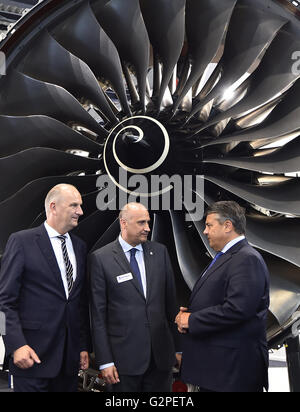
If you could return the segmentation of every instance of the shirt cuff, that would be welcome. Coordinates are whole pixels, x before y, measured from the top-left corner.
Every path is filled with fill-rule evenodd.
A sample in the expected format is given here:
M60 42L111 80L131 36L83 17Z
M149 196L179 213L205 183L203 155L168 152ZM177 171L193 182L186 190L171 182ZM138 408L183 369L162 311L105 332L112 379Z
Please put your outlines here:
M99 367L99 370L102 370L109 367L114 366L114 363L107 363L109 364L104 364Z

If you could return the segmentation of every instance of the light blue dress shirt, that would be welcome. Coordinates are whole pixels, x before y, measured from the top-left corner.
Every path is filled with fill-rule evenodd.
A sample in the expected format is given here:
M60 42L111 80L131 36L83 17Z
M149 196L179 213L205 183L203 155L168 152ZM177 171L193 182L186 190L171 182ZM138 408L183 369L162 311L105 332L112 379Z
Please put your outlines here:
M137 245L133 248L135 248L137 251L135 255L139 268L141 276L144 294L145 298L146 297L147 287L146 278L146 274L144 260L144 254L142 244ZM134 247L128 244L119 234L119 241L129 263L130 263L130 250Z

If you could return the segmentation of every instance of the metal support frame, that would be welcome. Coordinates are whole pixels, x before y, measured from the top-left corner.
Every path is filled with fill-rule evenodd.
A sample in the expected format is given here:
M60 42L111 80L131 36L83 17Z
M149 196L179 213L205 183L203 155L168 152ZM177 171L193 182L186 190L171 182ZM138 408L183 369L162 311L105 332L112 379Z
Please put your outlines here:
M286 340L286 354L288 370L290 389L291 392L300 392L300 345L299 336L292 337Z

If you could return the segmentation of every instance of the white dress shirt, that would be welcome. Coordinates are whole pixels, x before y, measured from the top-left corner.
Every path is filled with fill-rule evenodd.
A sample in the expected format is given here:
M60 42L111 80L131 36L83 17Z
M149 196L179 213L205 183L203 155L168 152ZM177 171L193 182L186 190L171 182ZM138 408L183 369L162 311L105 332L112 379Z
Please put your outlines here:
M225 245L221 252L224 253L225 253L232 247L239 242L245 239L245 236L243 235L240 236L232 240Z
M61 276L67 299L69 297L67 280L66 273L66 269L63 257L62 249L61 245L62 241L57 237L62 235L59 233L45 222L44 225L50 239L55 255L61 274ZM73 282L75 282L77 273L77 269L76 258L71 239L69 234L67 233L63 236L66 236L66 245L70 261L73 267Z

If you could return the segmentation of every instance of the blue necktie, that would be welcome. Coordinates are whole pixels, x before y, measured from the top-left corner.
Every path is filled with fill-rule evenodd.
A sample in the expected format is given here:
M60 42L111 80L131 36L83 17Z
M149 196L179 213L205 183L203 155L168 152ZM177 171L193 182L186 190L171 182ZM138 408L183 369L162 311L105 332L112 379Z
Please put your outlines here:
M223 255L225 253L221 252L218 252L215 256L213 260L212 261L209 266L202 275L201 278L204 277L208 270L212 267L219 257Z
M207 270L211 268L213 266L217 259L223 255L223 252L218 252L215 256L213 260L209 266Z
M137 249L133 248L130 251L130 265L135 276L141 286L143 292L143 287L140 270L135 256Z

